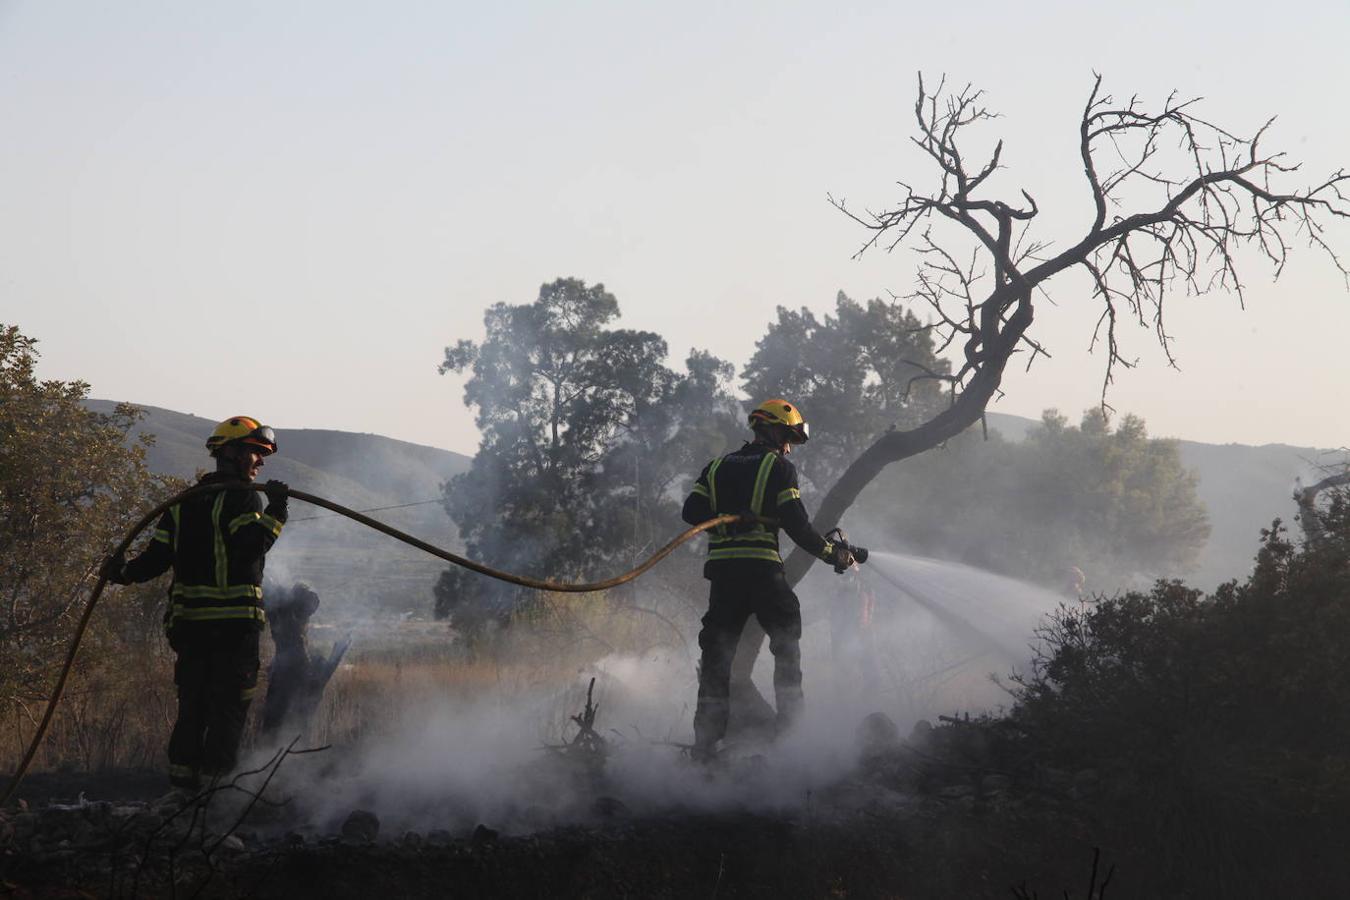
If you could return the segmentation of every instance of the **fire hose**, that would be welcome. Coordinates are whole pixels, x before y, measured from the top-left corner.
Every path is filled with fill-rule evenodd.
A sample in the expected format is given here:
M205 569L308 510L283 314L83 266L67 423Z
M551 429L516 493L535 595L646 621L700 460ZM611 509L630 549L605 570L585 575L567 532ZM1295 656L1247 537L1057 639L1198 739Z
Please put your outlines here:
M506 572L433 545L333 501L295 489L288 489L289 496L332 511L451 563L488 577L534 590L565 593L587 593L604 591L630 582L643 575L679 547L701 533L723 525L761 521L768 524L772 521L748 515L729 514L717 516L685 530L633 569L603 581L576 583L559 582ZM46 733L63 693L83 638L107 581L101 574L79 618L62 667L43 716L22 760L0 800L0 807L8 802L26 773ZM113 557L124 556L138 535L173 506L191 497L230 489L265 491L264 485L238 482L234 483L216 483L194 486L168 499L144 515L128 533L114 552Z

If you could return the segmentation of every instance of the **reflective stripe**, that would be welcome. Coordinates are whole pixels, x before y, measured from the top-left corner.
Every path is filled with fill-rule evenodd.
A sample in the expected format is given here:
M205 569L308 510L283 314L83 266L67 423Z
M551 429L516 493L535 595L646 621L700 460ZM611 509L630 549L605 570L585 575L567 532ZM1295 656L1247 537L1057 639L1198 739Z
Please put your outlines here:
M222 589L228 586L228 555L220 520L227 491L219 491L216 496L211 515L213 531L215 567L216 585Z
M245 525L257 522L260 517L260 513L254 512L247 512L236 517L228 524L228 530L231 536L240 528Z
M699 496L708 497L709 495L708 489L700 483L696 482L692 488L691 493Z
M774 453L766 453L761 462L754 485L751 500L751 511L757 516L762 514L764 495L769 477L777 457Z
M257 690L257 686L241 689L240 696L240 700L245 701L251 700L255 695Z
M223 588L206 585L192 585L174 584L170 593L174 598L189 599L226 600L248 598L261 600L263 595L262 589L259 585L249 584L239 585Z
M152 534L152 540L167 544L172 544L172 539L170 533L164 529L156 528Z
M781 558L777 550L754 548L725 548L725 549L712 549L709 554L709 560L733 559L758 559L781 563Z
M197 770L194 766L177 764L169 764L168 771L170 777L177 778L193 778L197 776Z
M750 533L710 538L710 545L725 544L740 542L746 542L767 543L776 547L777 545L777 538L772 534L767 532L761 533Z
M776 498L776 504L781 505L792 500L799 500L801 496L800 490L796 488L789 488L779 492Z
M179 544L179 536L181 533L180 516L181 512L179 504L175 504L169 509L174 526L173 543L173 549L177 552Z
M828 562L832 562L835 547L833 542L826 541L826 542L819 558L823 561Z
M758 470L753 488L751 500L751 512L757 516L763 515L763 508L764 496L769 478L777 458L776 454L766 453L762 459ZM762 523L756 523L749 533L743 536L748 540L762 540L766 537L775 546L775 555L777 559L777 536L769 531Z
M256 512L248 512L234 518L227 527L231 537L241 528L249 524L259 524L276 536L280 535L284 523L269 515Z
M174 604L171 611L171 620L196 621L209 621L239 619L266 622L266 617L263 608L258 606L222 606L190 607L179 604Z

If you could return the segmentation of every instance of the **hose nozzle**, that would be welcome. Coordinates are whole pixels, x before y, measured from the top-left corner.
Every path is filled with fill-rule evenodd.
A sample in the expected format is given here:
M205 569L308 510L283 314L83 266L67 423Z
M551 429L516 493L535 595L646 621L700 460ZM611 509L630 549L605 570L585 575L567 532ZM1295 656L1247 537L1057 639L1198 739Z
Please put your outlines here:
M869 552L866 548L854 545L849 542L847 533L842 528L836 527L828 532L825 537L833 543L844 546L851 554L856 563L863 564L868 560Z

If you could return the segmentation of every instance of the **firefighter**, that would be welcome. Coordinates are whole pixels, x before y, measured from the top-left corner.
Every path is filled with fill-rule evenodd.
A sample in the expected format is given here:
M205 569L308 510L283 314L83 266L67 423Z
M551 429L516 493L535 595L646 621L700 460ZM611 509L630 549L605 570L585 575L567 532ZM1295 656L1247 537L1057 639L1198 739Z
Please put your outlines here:
M262 599L264 557L280 534L287 517L288 486L278 480L266 482L266 508L257 491L236 489L199 494L174 505L159 519L147 548L129 562L119 556L107 560L101 572L112 583L146 582L173 568L165 622L170 645L176 653L175 677L178 693L178 713L168 746L170 781L175 788L194 789L233 770L258 675L260 634L265 621ZM205 445L216 462L216 471L203 476L198 483L253 482L266 457L278 450L273 430L250 417L236 416L219 423Z
M260 729L262 736L272 736L290 720L303 719L313 692L315 661L311 659L307 639L309 621L321 604L318 596L306 583L297 583L288 590L268 588L268 622L275 650L267 674L267 690Z
M709 604L699 636L701 655L693 756L699 760L711 759L727 728L732 660L744 625L752 613L766 632L774 660L776 730L781 734L796 718L802 705L800 658L801 617L798 600L785 579L778 537L779 526L803 549L842 571L855 563L847 545L829 542L815 530L802 503L796 470L787 457L794 446L808 441L808 427L798 408L781 398L763 402L748 417L755 438L739 449L707 464L685 502L682 515L692 525L729 512L773 519L772 526L761 523L720 527L711 531L704 576L711 582Z

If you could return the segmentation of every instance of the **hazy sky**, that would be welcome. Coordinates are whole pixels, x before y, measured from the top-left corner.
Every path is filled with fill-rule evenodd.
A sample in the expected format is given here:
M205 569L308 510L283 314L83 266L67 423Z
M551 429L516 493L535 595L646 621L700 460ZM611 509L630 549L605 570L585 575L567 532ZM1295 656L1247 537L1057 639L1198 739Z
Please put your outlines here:
M695 345L742 365L778 305L826 310L840 288L858 299L911 289L914 256L902 251L850 260L865 234L826 204L827 191L875 207L896 199L895 180L930 183L908 144L916 71L982 86L1003 118L983 136L1007 139L999 194L1029 189L1044 209L1042 236L1062 244L1078 235L1092 212L1075 157L1076 122L1096 69L1116 96L1204 95L1206 116L1244 133L1278 113L1269 141L1304 162L1308 180L1350 163L1350 120L1342 107L1350 76L1350 2L946 3L509 3L61 2L0 2L0 319L41 340L44 377L91 381L94 393L218 418L245 412L281 426L364 430L471 453L478 440L457 379L435 374L445 344L482 335L482 310L493 301L531 302L541 283L565 274L603 283L619 297L625 325L663 333L675 364ZM1275 285L1261 265L1248 268L1248 310L1226 295L1179 301L1170 311L1182 372L1164 368L1144 331L1127 335L1144 366L1117 379L1112 405L1144 416L1154 433L1204 440L1337 446L1350 443L1340 402L1350 379L1350 293L1326 259L1304 251ZM1075 415L1096 401L1104 360L1085 351L1096 312L1079 282L1065 282L1039 311L1035 331L1055 357L1007 377L997 410L1034 416L1050 405Z

